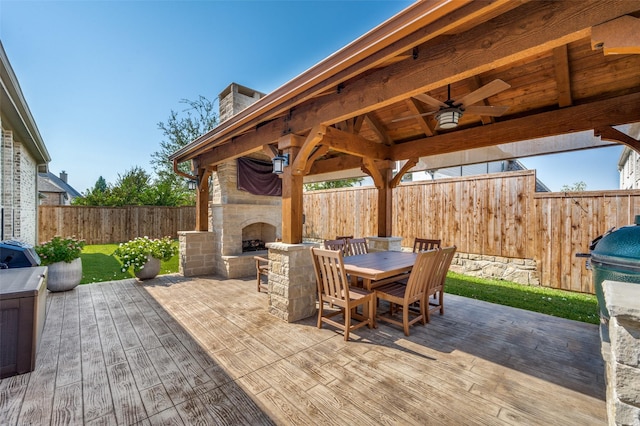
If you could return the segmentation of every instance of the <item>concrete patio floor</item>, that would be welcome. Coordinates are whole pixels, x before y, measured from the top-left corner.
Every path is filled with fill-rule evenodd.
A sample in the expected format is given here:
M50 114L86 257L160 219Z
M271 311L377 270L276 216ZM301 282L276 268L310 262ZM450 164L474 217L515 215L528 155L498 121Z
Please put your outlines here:
M0 380L0 425L46 424L147 425L168 424L245 424L343 424L347 425L412 424L460 424L606 425L604 372L597 326L445 294L445 316L433 315L430 325L412 327L409 338L398 328L381 323L377 330L361 329L352 334L351 342L343 342L343 335L330 328L316 329L315 316L290 325L267 313L267 294L256 292L254 279L187 278L168 274L143 283L127 280L80 286L66 293L48 293L46 322L34 372Z

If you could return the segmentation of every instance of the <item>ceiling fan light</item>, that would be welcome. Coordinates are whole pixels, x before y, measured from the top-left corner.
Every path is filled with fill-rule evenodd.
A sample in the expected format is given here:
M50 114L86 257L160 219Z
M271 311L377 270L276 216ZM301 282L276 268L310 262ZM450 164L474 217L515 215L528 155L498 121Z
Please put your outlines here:
M447 108L437 113L436 118L439 128L444 129L451 129L457 127L460 118L463 112L458 108Z

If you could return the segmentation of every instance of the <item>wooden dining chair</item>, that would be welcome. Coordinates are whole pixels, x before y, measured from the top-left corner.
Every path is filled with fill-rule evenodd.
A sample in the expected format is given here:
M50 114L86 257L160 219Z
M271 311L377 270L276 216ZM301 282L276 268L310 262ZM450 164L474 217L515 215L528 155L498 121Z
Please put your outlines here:
M312 248L313 260L318 292L318 314L317 327L321 329L324 322L344 331L344 340L348 341L350 332L366 325L370 328L375 328L375 293L363 289L350 287L344 268L342 251ZM325 303L332 307L337 306L338 310L325 311ZM338 322L332 318L341 314L344 322ZM357 314L358 306L363 306L363 315ZM368 312L368 316L364 316L364 312Z
M414 238L413 252L415 253L419 251L424 251L431 250L437 248L441 248L441 239L434 239Z
M258 256L253 256L256 264L257 286L257 291L260 292L263 290L268 292L268 286L267 282L268 282L269 268L269 260L266 258ZM263 275L267 280L265 283L262 279Z
M444 288L446 279L446 275L452 262L456 249L455 245L441 249L439 258L433 274L427 286L423 300L419 305L423 305L426 310L426 319L428 323L430 320L430 313L433 311L440 310L440 315L444 315ZM429 296L434 296L432 300ZM437 302L435 301L437 295Z
M419 321L424 325L427 321L426 305L422 303L426 298L425 293L427 285L430 281L435 269L440 253L439 248L434 250L419 252L416 258L416 262L411 271L406 285L401 282L393 282L382 286L375 289L376 299L389 302L389 311L385 314L377 314L376 319L397 325L403 327L405 336L409 336L409 327ZM419 301L419 312L415 312L408 307ZM400 309L402 316L401 321L397 317L396 306Z
M341 250L344 256L348 255L348 249L347 240L343 239L336 239L334 240L325 240L324 243L324 248L328 250Z
M350 236L336 236L336 239L341 239L348 240L354 237L353 235L348 235Z
M347 240L347 244L348 248L347 248L349 256L355 255L364 254L368 253L368 246L365 238L352 238Z

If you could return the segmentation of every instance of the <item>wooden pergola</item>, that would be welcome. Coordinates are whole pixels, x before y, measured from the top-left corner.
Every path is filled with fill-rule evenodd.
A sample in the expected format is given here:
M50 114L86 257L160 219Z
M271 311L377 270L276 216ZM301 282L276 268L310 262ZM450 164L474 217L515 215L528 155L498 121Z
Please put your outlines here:
M640 121L640 1L619 1L464 1L428 0L414 4L170 156L175 172L198 180L196 231L207 231L208 178L220 163L261 151L272 157L281 153L289 154L290 163L282 175L282 243L302 243L303 176L358 169L371 176L378 190L378 237L391 237L392 190L421 157L512 143L530 144L532 139L589 130L603 140L622 143L640 152L640 142L613 127ZM446 130L439 127L437 111L446 107L463 109L457 126ZM180 172L177 165L191 160L193 176ZM394 173L394 165L401 160L405 166Z

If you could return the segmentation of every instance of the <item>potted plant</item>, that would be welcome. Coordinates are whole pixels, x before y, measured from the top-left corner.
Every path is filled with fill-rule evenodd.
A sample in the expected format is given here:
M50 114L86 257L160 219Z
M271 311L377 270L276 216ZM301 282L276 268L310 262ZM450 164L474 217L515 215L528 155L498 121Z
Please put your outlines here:
M53 292L70 290L76 287L80 282L82 278L82 263L80 255L86 241L75 238L74 236L63 238L59 236L55 236L49 241L40 244L35 247L36 252L40 258L41 265L48 267L47 280L47 288Z
M123 265L121 271L126 272L130 267L138 279L143 280L154 278L160 272L160 261L167 261L177 254L178 250L173 244L170 237L166 237L159 239L153 239L146 236L142 237L138 237L125 243L121 243L114 253L115 256L119 258Z

